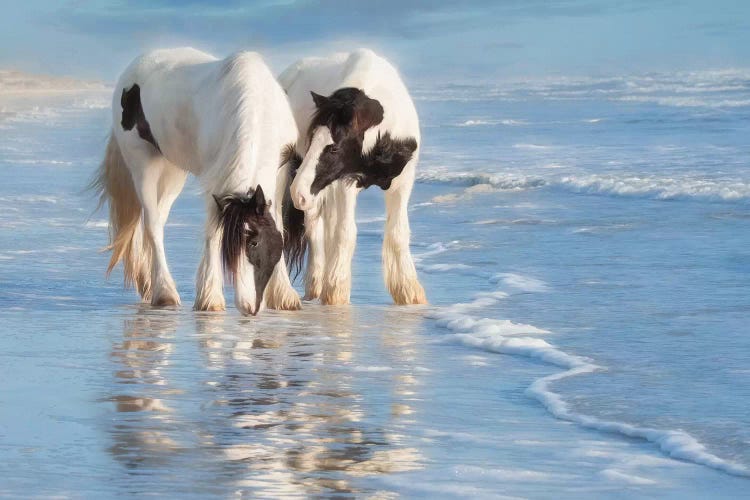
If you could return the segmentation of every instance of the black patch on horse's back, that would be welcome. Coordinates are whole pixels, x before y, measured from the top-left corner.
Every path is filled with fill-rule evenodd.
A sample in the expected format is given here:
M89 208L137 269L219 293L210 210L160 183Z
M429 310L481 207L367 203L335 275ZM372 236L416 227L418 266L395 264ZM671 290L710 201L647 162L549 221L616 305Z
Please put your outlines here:
M121 97L122 116L121 121L121 125L124 130L132 130L134 126L137 128L138 135L144 140L152 144L155 148L161 152L160 148L152 134L149 124L145 117L140 96L140 88L138 84L134 84L130 89L123 89Z
M239 269L240 259L244 253L254 270L256 297L256 312L263 297L263 293L276 265L282 256L283 248L283 238L270 214L270 203L267 203L262 189L259 185L252 194L229 194L222 197L214 196L218 207L219 224L222 229L222 239L221 250L224 267L233 281Z
M289 164L289 174L282 204L282 212L284 232L284 253L289 272L293 281L298 276L302 269L307 248L307 240L304 221L304 212L295 207L291 198L290 186L303 160L302 156L297 153L295 146L290 143L282 153L282 165Z

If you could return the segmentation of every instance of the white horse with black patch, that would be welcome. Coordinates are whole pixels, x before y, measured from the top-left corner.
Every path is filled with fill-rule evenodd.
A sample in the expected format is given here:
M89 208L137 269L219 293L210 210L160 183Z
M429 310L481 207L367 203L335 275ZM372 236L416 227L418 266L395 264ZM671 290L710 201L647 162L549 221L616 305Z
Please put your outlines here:
M289 194L296 209L304 211L304 218L287 203L285 209L285 226L290 236L286 242L287 256L291 267L300 267L309 245L305 283L306 299L320 298L322 304L344 304L349 302L351 287L351 263L356 242L355 205L359 190L376 185L385 191L386 221L382 255L385 283L396 304L426 304L424 289L419 282L409 247L410 232L407 208L414 181L420 142L419 120L412 100L396 69L387 61L369 50L361 49L351 53L336 54L327 58L308 58L298 61L283 72L279 79L287 93L301 134L292 163L296 170Z
M108 273L122 259L126 284L134 284L143 299L155 306L179 305L180 299L166 261L163 232L171 207L183 188L188 172L198 177L204 191L207 214L204 251L197 276L195 309L202 311L224 310L223 275L225 270L234 285L236 307L244 314L256 314L263 304L275 309L299 309L301 300L292 287L282 255L282 200L286 184L286 167L279 169L284 152L297 140L298 130L285 94L259 55L243 51L222 60L191 48L152 51L135 59L119 78L113 97L113 128L104 159L94 184L101 191L101 201L109 202L111 258Z

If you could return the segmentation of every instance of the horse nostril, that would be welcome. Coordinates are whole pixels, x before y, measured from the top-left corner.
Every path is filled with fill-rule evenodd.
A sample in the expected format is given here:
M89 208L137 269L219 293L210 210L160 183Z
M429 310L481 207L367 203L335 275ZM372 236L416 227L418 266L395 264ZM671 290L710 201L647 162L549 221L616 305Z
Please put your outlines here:
M298 196L298 202L300 207L303 208L306 206L306 201L307 201L304 195L300 194Z

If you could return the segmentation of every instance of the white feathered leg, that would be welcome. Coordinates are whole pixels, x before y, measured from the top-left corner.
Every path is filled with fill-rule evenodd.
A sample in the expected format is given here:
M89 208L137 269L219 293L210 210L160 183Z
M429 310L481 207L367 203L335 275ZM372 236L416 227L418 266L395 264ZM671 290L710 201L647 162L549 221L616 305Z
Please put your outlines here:
M355 219L356 199L359 189L338 182L330 187L332 197L331 201L332 209L326 213L324 237L326 257L322 288L320 298L322 304L331 305L349 304L350 300L352 275L351 274L352 260L356 244L357 230Z
M427 301L424 290L418 279L415 266L410 251L410 229L408 217L408 204L414 180L415 157L407 166L402 174L385 194L386 220L382 253L383 269L385 284L395 303L399 305L426 304Z
M152 252L151 282L152 286L151 305L156 306L180 305L180 298L167 264L164 246L164 226L173 201L179 193L185 180L183 176L175 174L175 167L161 156L151 153L150 145L132 149L127 152L123 151L125 160L129 167L133 176L134 184L143 208L143 222L146 238ZM162 187L164 194L161 204L159 189L163 177L165 182Z
M266 305L269 309L288 310L297 310L301 309L301 301L297 293L292 286L286 264L283 256L276 266L265 290L265 297ZM284 233L283 224L282 207L283 191L285 188L285 182L278 182L276 198L277 202L274 208L274 217L277 228L282 234Z
M194 309L198 311L224 311L226 307L223 291L223 272L221 258L221 233L218 227L217 209L216 204L212 196L206 196L207 217L205 231L205 240L203 256L199 266L196 281L196 294Z
M313 215L305 214L305 224L306 236L308 243L308 253L305 277L304 281L305 285L305 293L304 300L313 300L319 298L322 290L324 269L325 269L325 233L326 221L323 213L326 209L324 205L320 213Z

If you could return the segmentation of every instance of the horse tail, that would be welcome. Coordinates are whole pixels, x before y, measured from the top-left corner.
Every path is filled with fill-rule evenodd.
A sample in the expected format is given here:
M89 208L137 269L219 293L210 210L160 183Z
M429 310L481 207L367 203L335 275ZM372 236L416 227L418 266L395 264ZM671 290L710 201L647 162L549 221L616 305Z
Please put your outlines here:
M136 192L131 176L114 135L110 134L104 158L90 186L99 196L99 208L107 201L109 208L109 245L104 249L112 251L107 270L107 277L119 262L123 261L125 286L135 286L141 296L145 299L150 298L151 288L151 252L145 238L142 220L142 206Z
M284 193L282 201L282 215L284 231L284 254L289 272L293 281L299 275L303 267L308 244L305 232L304 212L295 208L291 198L290 187L295 174L301 160L294 150L293 146L289 146L284 154L285 160L281 168L287 172L281 171L278 179L284 181Z

